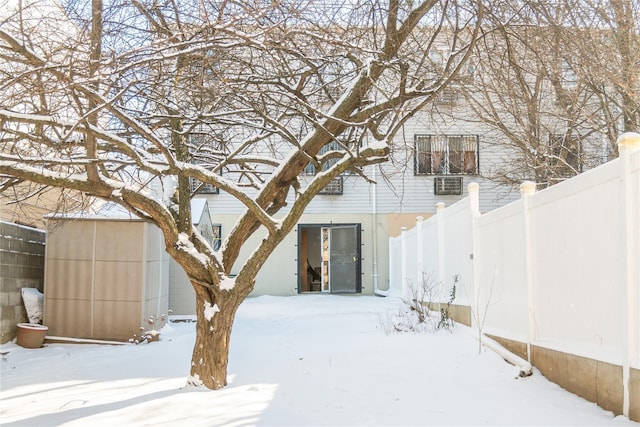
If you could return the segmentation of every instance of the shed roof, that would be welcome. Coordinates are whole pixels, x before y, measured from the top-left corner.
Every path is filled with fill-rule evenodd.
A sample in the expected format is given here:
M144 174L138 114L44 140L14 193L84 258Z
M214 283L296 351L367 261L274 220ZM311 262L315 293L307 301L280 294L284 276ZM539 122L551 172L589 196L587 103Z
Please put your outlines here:
M115 220L140 221L139 217L116 203L109 202L101 206L97 211L93 212L82 211L69 213L54 213L45 215L45 218L50 219L71 220Z
M202 219L203 214L208 210L208 204L206 198L193 198L191 201L191 208L192 222L194 225L198 225Z
M110 202L105 204L95 212L82 211L71 213L54 213L44 216L48 219L98 220L113 221L140 221L139 217L117 203ZM191 208L192 224L197 225L202 220L203 214L208 213L208 206L206 198L195 198L191 200Z

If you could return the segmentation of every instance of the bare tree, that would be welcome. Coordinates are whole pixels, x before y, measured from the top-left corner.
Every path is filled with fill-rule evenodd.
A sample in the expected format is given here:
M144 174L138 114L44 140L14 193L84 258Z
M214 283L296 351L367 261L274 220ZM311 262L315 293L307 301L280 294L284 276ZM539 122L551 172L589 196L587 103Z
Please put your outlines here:
M640 3L633 0L615 0L599 1L589 0L582 2L569 2L561 12L561 16L569 25L564 25L567 48L574 56L573 61L579 77L583 79L589 90L597 96L600 102L602 113L598 118L600 127L606 134L612 155L617 156L616 138L624 132L637 131L640 125L640 61L636 53L640 48ZM551 23L559 27L559 18L549 19Z
M547 29L536 26L511 24L498 26L485 36L476 49L476 57L480 66L476 79L480 84L464 87L465 100L477 119L495 130L500 137L493 142L511 151L515 160L504 164L492 172L491 178L514 185L530 178L540 185L548 185L581 172L582 165L586 158L582 145L594 131L584 123L593 100L571 77L563 74L564 59L560 53L561 49Z
M541 186L547 186L602 163L609 155L617 155L616 139L621 132L637 126L638 108L640 97L638 90L638 62L631 53L638 45L639 40L637 3L629 0L552 2L532 0L517 2L496 2L485 20L482 41L477 43L473 58L476 67L459 89L465 99L460 106L449 113L464 119L469 117L493 131L489 142L512 154L515 159L495 169L481 171L489 178L516 186L525 179L534 180Z
M92 13L68 11L52 26L53 14L38 15L38 3L29 2L1 24L0 55L6 63L0 66L0 180L5 187L21 181L71 189L120 205L162 229L167 251L185 271L195 290L197 313L196 340L192 358L190 383L216 389L225 386L230 334L237 307L253 289L255 277L267 258L295 225L312 198L342 172L349 171L367 179L366 166L386 162L394 135L407 119L429 102L455 76L470 53L483 9L473 1L360 1L335 3L306 0L249 3L230 1L164 2L137 0L101 9L99 0L93 0ZM235 197L246 209L216 252L191 223L190 200L201 186L213 186ZM432 62L427 52L435 40L445 40L452 52L445 64ZM249 237L256 233L263 237L232 279L230 273ZM151 187L160 180L172 183L164 200L154 195ZM316 174L309 179L301 174L310 163Z

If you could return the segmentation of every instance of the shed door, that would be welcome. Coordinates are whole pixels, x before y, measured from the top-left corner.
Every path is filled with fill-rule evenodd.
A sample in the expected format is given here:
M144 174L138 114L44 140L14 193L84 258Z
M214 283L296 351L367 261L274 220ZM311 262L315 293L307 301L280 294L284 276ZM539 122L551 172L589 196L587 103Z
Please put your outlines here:
M328 227L329 237L329 281L331 293L355 293L361 291L360 270L360 250L358 225L346 225L344 226L334 226Z

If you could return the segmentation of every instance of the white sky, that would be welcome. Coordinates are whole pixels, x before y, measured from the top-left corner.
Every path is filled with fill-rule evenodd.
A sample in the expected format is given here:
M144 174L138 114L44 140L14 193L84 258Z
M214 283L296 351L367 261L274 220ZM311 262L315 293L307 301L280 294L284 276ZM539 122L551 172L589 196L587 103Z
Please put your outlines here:
M240 308L232 337L228 387L218 392L185 387L194 337L194 323L175 323L164 329L159 342L138 345L110 346L67 344L48 344L42 349L24 349L10 342L1 347L3 352L9 351L1 363L0 416L3 426L240 426L267 425L297 426L314 425L565 425L640 426L622 417L617 417L549 382L536 370L532 377L516 379L517 370L487 348L480 355L469 328L457 325L453 332L385 333L392 319L404 310L398 299L391 297L305 295L292 297L260 297L246 300Z

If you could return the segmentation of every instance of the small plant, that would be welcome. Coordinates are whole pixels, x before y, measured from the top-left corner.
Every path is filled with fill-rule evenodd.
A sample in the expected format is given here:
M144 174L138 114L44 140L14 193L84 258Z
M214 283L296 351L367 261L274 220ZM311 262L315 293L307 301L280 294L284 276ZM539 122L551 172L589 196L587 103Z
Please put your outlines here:
M139 344L143 342L151 342L158 341L160 337L160 333L155 329L151 328L155 325L157 318L154 316L149 316L146 320L148 327L140 327L140 331L139 334L134 334L132 338L128 339L130 343ZM166 320L166 316L163 314L159 317L162 321Z
M428 332L433 331L433 323L430 321L420 321L414 310L407 305L403 305L396 311L390 311L379 314L380 323L385 336L394 333L402 333L409 332L413 333Z
M449 330L453 328L454 324L453 320L449 317L449 309L451 305L455 299L456 295L456 288L458 281L458 275L453 275L453 284L450 291L449 295L449 299L446 306L440 308L440 319L438 324L437 329L444 329Z
M388 334L396 332L432 332L441 329L451 330L454 326L454 322L449 315L449 309L456 296L456 286L458 282L458 274L453 277L454 282L449 294L449 299L445 307L438 302L434 302L439 294L441 283L433 280L429 274L423 272L419 285L415 286L410 285L410 300L407 305L400 308L397 313L390 312L380 316L380 320L384 333ZM439 311L439 320L437 317Z
M424 272L422 272L420 283L416 286L410 285L411 299L410 304L410 308L414 311L418 318L419 323L424 323L430 316L430 309L434 295L438 294L439 283L434 280L431 275Z

